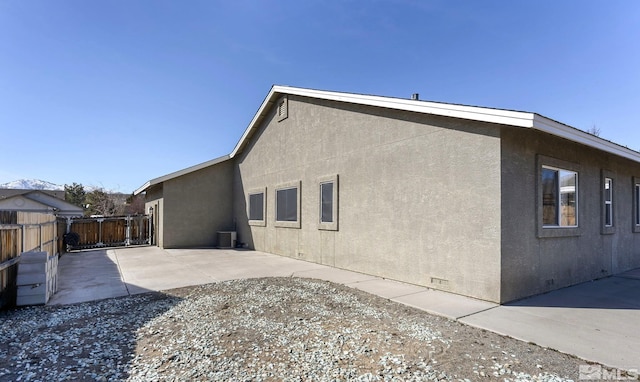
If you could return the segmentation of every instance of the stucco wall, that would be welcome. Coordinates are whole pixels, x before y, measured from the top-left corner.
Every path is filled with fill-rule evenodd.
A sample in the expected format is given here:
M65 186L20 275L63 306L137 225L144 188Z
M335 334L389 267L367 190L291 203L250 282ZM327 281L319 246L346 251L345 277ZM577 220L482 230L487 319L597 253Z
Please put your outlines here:
M640 176L640 164L543 133L524 129L504 128L502 134L502 193L503 197L502 220L502 301L508 301L617 273L640 266L640 233L634 233L633 210L633 176ZM537 189L539 185L539 167L546 161L556 162L560 166L574 166L578 172L578 229L542 228L538 208L541 202ZM602 200L603 176L606 172L614 180L614 227L610 230L603 229L603 204ZM554 231L550 238L548 231Z
M162 184L153 186L146 190L145 197L145 213L152 215L153 232L152 239L152 243L157 246L163 247L163 216L164 208L163 189Z
M272 111L248 145L236 160L234 188L234 210L240 241L255 249L427 286L494 301L500 299L500 128L493 125L404 112L289 96L287 118L279 122ZM275 190L280 184L301 181L301 225L299 229L275 227ZM339 227L337 231L319 230L319 179L337 174L339 178ZM249 226L247 219L247 192L266 187L266 226Z
M164 206L163 211L163 248L205 247L215 247L217 243L217 231L225 231L234 229L233 218L232 190L233 180L233 162L229 160L165 181L163 187Z

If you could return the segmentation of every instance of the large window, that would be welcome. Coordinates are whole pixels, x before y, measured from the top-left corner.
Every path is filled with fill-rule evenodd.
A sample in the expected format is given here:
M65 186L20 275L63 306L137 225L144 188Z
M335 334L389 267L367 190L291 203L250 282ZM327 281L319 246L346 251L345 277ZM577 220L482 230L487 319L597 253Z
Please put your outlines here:
M276 188L276 204L275 209L276 215L275 224L277 227L300 228L300 181L282 185Z
M551 167L543 166L541 175L542 193L542 223L544 227L574 227L578 226L578 176L577 172Z
M263 188L258 190L253 191L248 194L247 202L248 206L247 211L249 223L251 225L262 226L266 226L266 221L265 217L266 213L266 205L265 200L266 190L267 189Z
M319 212L318 229L327 230L338 230L338 175L332 175L334 176L325 177L318 180L319 188Z

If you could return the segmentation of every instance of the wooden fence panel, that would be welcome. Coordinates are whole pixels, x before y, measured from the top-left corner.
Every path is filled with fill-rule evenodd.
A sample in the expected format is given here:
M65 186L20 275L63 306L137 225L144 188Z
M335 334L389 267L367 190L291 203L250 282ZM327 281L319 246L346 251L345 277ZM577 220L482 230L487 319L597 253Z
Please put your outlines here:
M121 216L89 218L71 218L59 221L59 228L64 222L65 226L65 232L77 235L77 242L68 241L69 249L81 249L122 246L150 244L150 218L146 215L140 216Z
M0 226L0 308L15 305L16 293L17 261L21 252L21 226Z

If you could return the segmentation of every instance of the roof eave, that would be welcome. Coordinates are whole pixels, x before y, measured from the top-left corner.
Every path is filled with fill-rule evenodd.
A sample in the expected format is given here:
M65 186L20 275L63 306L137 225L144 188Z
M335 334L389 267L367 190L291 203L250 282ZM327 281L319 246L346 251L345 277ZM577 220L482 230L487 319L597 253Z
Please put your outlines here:
M631 160L640 163L640 153L627 147L618 144L604 139L597 136L537 114L535 114L532 127L537 130L545 132L581 144Z
M201 163L178 171L150 180L134 191L134 195L137 195L145 191L150 187L154 185L159 184L164 182L175 178L181 176L215 165L221 163L230 159L230 155L225 155L206 162Z

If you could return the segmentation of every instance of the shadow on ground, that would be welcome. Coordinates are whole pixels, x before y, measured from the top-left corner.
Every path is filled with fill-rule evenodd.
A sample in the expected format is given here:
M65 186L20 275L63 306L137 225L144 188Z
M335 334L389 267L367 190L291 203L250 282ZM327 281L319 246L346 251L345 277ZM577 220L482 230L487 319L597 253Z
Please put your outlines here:
M135 357L138 340L146 333L140 333L143 326L174 307L181 302L182 298L158 292L61 306L41 306L17 309L0 312L0 380L123 380L129 376L131 363Z

